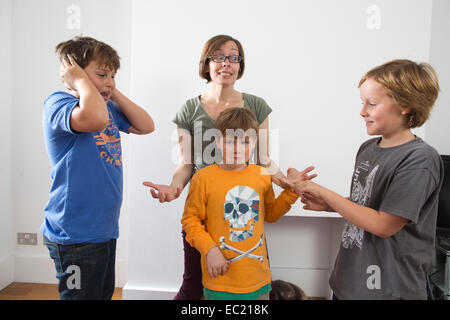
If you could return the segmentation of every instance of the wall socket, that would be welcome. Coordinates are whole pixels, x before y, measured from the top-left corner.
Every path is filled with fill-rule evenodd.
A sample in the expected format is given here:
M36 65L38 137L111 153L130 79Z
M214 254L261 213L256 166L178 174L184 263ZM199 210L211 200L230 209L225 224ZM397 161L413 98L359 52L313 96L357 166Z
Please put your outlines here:
M36 245L38 244L37 237L37 233L19 233L21 232L17 233L17 244L22 245Z

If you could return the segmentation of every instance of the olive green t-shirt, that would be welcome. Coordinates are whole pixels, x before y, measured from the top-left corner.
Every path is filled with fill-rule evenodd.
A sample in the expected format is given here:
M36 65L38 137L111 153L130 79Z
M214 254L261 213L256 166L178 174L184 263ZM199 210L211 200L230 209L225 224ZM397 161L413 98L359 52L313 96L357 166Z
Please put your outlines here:
M216 126L215 121L206 112L201 104L200 95L186 101L177 113L173 121L179 127L188 131L192 137L192 147L194 166L193 174L202 168L215 163L215 152L216 147L214 139L214 134ZM262 124L272 110L262 98L249 94L243 93L244 107L253 112L259 124Z

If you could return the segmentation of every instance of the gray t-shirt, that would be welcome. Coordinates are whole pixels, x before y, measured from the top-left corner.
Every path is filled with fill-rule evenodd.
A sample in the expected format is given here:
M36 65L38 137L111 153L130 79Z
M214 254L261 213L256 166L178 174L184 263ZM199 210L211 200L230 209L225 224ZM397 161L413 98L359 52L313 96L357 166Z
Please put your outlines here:
M351 201L373 209L406 218L410 221L396 234L388 238L381 238L346 221L341 244L329 282L334 294L340 299L426 299L426 272L430 265L434 248L439 193L443 177L443 166L441 158L434 148L430 146L419 137L409 142L392 148L381 148L377 145L381 138L373 138L362 144L357 154L351 186Z
M186 101L177 113L173 121L179 127L188 131L192 137L192 148L194 163L193 175L202 168L208 165L215 163L216 155L215 153L216 147L214 140L214 130L216 126L215 121L205 111L200 101L200 95ZM262 124L272 110L262 98L242 92L244 101L244 107L253 112L259 124Z

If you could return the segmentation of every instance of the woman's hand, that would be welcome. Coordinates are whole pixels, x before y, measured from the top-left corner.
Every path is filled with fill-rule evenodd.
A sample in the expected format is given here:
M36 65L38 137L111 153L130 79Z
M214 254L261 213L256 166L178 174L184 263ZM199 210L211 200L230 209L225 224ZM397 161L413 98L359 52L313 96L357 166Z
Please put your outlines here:
M229 262L226 260L221 251L217 246L215 246L209 250L206 256L206 262L209 276L212 278L216 278L219 275L224 275L227 271L228 270Z
M178 198L182 191L182 187L172 187L167 185L155 184L151 182L147 181L143 182L143 186L144 185L151 188L150 191L152 195L153 198L158 199L159 199L160 203L167 202L169 202L177 198Z

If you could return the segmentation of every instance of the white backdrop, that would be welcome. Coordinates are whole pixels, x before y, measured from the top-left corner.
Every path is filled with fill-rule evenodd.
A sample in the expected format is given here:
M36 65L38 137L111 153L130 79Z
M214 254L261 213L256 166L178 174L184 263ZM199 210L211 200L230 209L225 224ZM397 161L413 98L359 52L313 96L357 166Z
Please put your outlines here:
M168 204L161 204L150 197L148 190L141 185L144 180L168 184L176 164L177 145L173 117L185 100L206 91L207 87L198 76L198 62L203 45L211 37L218 34L228 34L240 40L245 50L246 68L243 78L236 83L237 90L263 97L273 109L270 120L272 140L271 154L284 172L290 165L301 169L312 164L319 175L316 180L344 195L348 195L355 154L361 142L367 139L363 122L359 114L361 105L357 85L364 72L377 65L395 58L406 58L418 61L429 61L432 2L423 0L371 1L361 0L279 1L246 0L235 2L213 2L206 0L177 1L173 0L159 1L134 0L132 12L132 41L131 94L140 105L145 106L155 120L157 130L149 136L131 138L129 172L130 247L128 288L159 292L154 297L169 297L180 286L183 267L183 259L180 222L186 191L178 200ZM331 239L329 223L317 218L285 217L278 226L268 227L271 263L281 268L299 269L305 272L318 269L328 271ZM321 273L316 285L308 283L308 294L323 294L326 287L326 275ZM303 211L299 202L291 211L290 215L302 215ZM311 243L298 234L308 234L314 232ZM424 138L424 128L415 132ZM160 294L167 290L169 295Z

